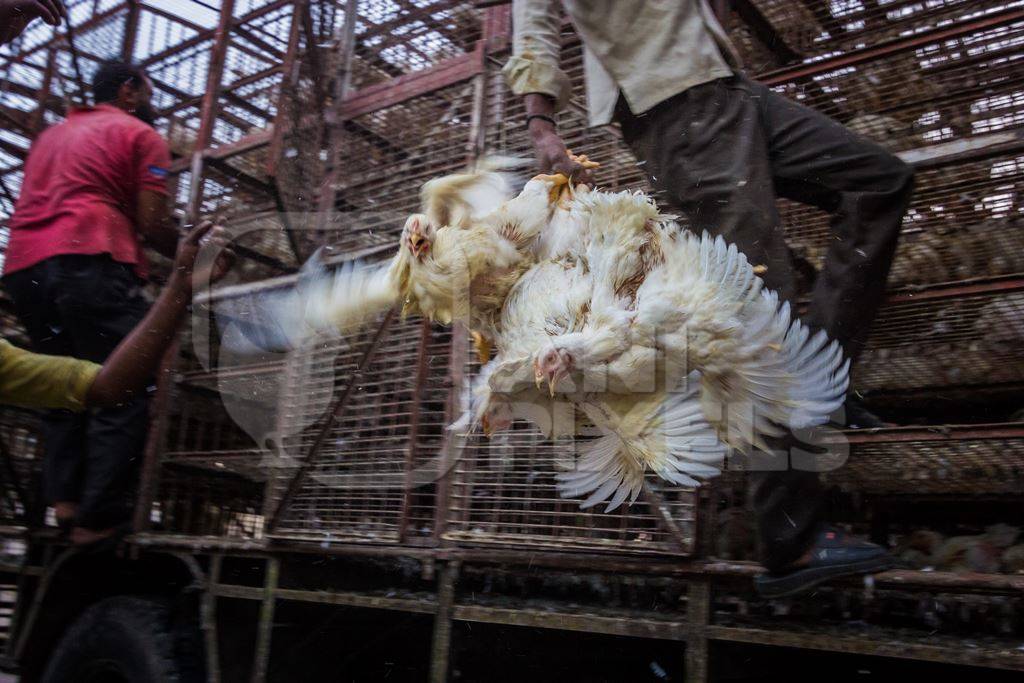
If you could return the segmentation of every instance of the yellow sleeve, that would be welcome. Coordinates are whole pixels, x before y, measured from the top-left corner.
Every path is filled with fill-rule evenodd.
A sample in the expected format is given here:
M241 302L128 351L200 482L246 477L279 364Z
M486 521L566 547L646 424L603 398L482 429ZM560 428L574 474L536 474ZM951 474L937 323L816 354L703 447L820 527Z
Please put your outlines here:
M102 366L91 362L68 357L37 354L15 347L5 340L0 340L0 403L29 408L60 408L78 411L85 410L85 397Z
M571 92L571 82L567 74L559 67L561 23L560 3L553 0L513 0L513 55L503 68L503 73L510 88L517 95L540 93L548 95L555 99L557 109L562 109L568 102Z

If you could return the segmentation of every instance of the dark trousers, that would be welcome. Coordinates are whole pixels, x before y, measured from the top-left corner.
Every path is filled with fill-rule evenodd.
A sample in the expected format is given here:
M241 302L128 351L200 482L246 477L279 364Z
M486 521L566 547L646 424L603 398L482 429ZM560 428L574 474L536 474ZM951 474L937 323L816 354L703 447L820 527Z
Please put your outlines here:
M142 283L129 266L113 261L108 255L66 255L49 258L27 269L6 275L3 280L36 350L45 354L66 355L102 363L129 331L141 321L149 305L142 292ZM131 496L144 445L147 428L147 398L143 396L117 407L75 413L64 410L49 411L44 419L43 493L47 502L78 502L79 512L74 524L94 529L104 529L129 520Z
M617 115L627 142L641 161L653 185L669 203L684 213L690 229L722 236L745 253L752 264L766 265L765 283L787 301L796 296L796 276L790 251L785 243L775 199L780 196L820 208L830 213L832 239L812 293L806 323L826 330L854 359L859 354L882 299L913 182L912 170L895 156L830 119L739 75L693 87L637 117L620 102ZM781 569L805 552L818 525L823 496L818 474L788 469L786 461L776 470L751 472L751 499L758 518L762 561L768 569Z

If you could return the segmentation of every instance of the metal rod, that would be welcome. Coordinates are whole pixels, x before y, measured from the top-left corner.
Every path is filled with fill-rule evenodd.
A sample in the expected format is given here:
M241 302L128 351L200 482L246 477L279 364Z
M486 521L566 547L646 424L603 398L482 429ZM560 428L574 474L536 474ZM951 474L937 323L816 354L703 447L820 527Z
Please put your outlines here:
M772 72L759 76L758 80L767 85L778 85L799 79L822 74L830 71L871 61L893 54L910 50L932 43L958 38L978 31L1024 20L1024 9L1011 9L949 26L945 26L921 32L905 38L899 38L873 46L848 51L839 56Z
M79 103L83 105L87 104L86 94L87 90L82 72L80 67L79 54L74 41L74 31L70 15L66 21L66 38L71 58L76 81L77 92Z
M708 679L709 649L706 631L710 618L711 589L710 584L707 580L698 580L690 583L688 587L687 621L693 630L687 640L685 656L686 660L685 667L686 683L706 683Z
M209 683L221 683L216 610L217 597L213 589L220 581L223 554L216 554L211 556L208 584L201 600L201 626L204 636L207 676Z
M151 414L156 416L152 422L147 437L141 469L132 527L134 532L146 531L150 526L150 515L159 479L162 449L169 424L169 398L173 385L173 372L180 347L180 335L170 346L163 356L157 378L157 390L150 407Z
M266 574L262 602L260 610L252 674L251 679L252 683L262 683L266 680L268 669L274 616L276 600L276 592L279 578L280 560L275 557L266 560Z
M443 568L439 579L437 612L435 620L432 642L430 669L430 683L445 683L448 677L451 643L451 635L453 608L455 599L455 585L459 571L459 564L456 560L445 564Z
M416 370L409 421L409 433L405 449L404 468L404 480L401 510L398 525L399 544L406 542L413 491L413 479L412 474L418 453L418 441L423 388L427 380L427 353L431 336L431 322L425 318L421 324L421 332L417 354Z

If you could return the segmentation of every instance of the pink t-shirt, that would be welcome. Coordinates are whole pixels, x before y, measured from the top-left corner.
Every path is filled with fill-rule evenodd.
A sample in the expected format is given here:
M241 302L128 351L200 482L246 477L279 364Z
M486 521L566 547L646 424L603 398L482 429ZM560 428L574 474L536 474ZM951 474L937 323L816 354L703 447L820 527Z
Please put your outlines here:
M146 277L148 265L133 223L137 193L144 189L166 194L170 152L167 144L154 129L128 113L111 105L100 105L72 110L67 120L46 130L36 139L27 158L22 189L9 224L10 236L3 272L10 273L27 268L49 257L68 254L108 254L116 261L133 265L139 277Z

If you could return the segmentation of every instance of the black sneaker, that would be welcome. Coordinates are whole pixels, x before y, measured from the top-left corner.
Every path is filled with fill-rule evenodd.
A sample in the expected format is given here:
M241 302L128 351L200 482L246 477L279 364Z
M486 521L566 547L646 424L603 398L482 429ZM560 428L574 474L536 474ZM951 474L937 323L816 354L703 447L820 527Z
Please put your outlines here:
M892 427L893 425L884 421L868 409L861 398L852 392L847 395L844 406L845 418L846 423L843 427L858 429L870 429Z
M760 595L766 598L781 598L799 593L830 579L845 576L878 572L895 567L898 562L883 548L875 544L850 537L839 529L826 528L819 532L811 549L811 558L808 564L787 572L772 574L766 573L755 578L755 585Z

